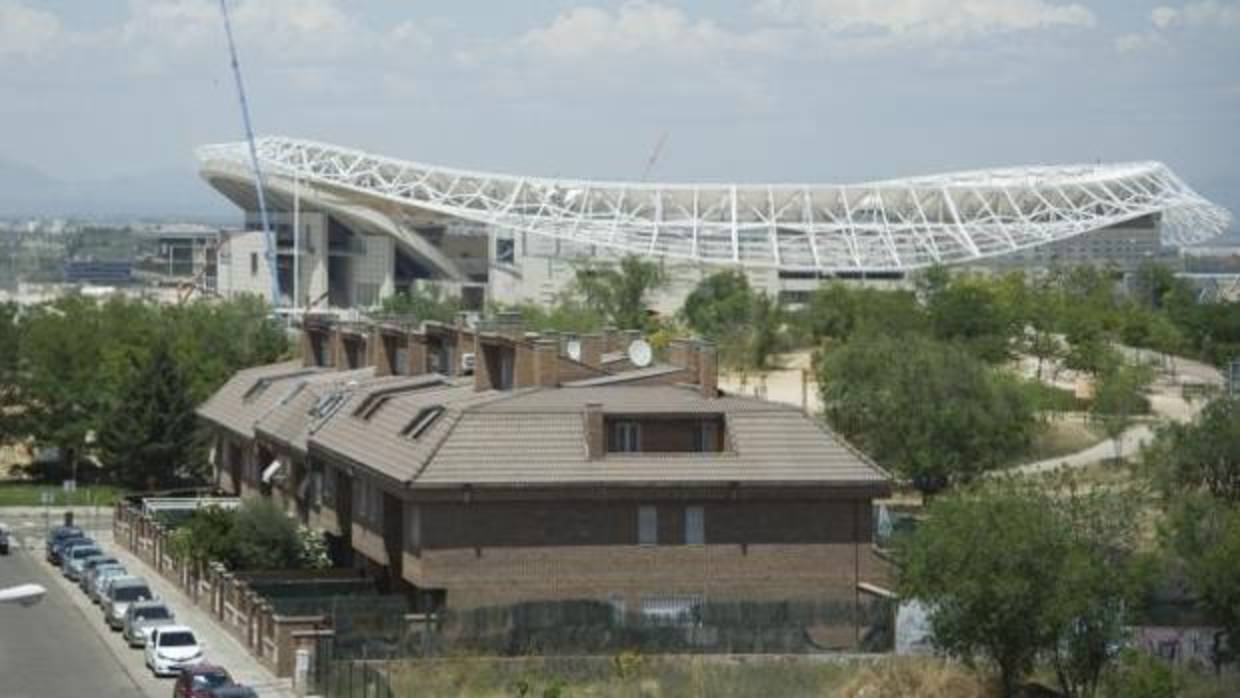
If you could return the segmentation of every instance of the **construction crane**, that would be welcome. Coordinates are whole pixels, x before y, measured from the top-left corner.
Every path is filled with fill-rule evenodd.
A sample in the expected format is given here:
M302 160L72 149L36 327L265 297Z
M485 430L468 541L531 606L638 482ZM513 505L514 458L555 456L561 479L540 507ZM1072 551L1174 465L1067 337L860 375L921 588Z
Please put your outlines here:
M230 55L231 65L234 74L254 178L261 225L264 238L265 255L270 275L271 301L273 309L280 305L280 292L275 237L271 226L265 199L264 179L257 152L248 103L230 21L227 0L220 0L220 7Z
M646 182L653 169L661 155L669 135L668 131L663 131L653 149L644 169L641 181Z

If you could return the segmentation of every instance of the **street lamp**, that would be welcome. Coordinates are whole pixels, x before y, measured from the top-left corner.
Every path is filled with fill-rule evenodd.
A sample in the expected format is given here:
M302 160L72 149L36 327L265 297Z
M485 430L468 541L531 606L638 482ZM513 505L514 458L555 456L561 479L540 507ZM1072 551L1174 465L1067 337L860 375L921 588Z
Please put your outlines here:
M46 590L43 586L36 584L23 584L17 586L0 589L0 603L16 603L26 607L32 606L40 602L46 594Z

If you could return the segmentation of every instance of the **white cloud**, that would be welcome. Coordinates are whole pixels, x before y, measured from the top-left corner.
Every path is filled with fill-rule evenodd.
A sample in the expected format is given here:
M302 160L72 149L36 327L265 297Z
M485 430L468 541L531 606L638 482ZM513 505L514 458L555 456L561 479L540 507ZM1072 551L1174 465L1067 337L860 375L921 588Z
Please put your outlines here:
M1179 26L1192 27L1213 27L1236 28L1240 27L1240 3L1229 3L1216 0L1196 0L1179 7L1163 6L1156 7L1151 13L1151 21L1161 30Z
M701 53L724 50L747 51L775 51L780 45L778 32L764 31L737 33L724 29L710 19L693 19L676 7L646 0L629 0L614 11L588 6L575 7L561 12L549 25L530 31L519 39L518 46L549 57L572 59L595 54L636 54L648 51L692 52Z
M1154 31L1126 34L1115 38L1113 42L1115 50L1120 53L1131 54L1168 49L1169 45L1165 38L1159 33Z
M781 21L808 24L831 34L915 38L926 40L955 40L1014 32L1041 30L1055 27L1086 28L1096 25L1096 18L1090 10L1079 4L1065 4L1056 0L862 0L761 0L757 6L759 15Z
M63 28L58 17L52 13L28 7L14 0L0 0L0 60L10 56L33 58L53 45L57 38L62 34Z

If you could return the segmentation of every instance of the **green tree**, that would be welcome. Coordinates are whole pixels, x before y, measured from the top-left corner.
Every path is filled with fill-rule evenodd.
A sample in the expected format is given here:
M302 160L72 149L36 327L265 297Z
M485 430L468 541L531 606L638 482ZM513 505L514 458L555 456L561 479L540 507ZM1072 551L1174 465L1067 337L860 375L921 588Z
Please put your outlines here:
M21 397L20 354L21 350L23 325L20 316L20 309L15 303L0 303L0 444L4 444L14 439L24 435L23 415L24 411Z
M801 313L797 323L806 325L816 345L826 340L842 342L859 333L899 336L929 333L929 323L925 312L914 293L902 290L893 291L867 288L856 288L833 282L817 290L812 294L806 308Z
M298 569L304 564L303 545L295 522L273 503L265 499L253 498L245 501L235 514L229 543L231 547L231 567L235 569Z
M380 313L390 315L406 315L414 317L418 322L427 321L450 322L454 320L456 313L462 309L459 298L447 295L437 286L430 286L426 289L415 287L384 298L381 303Z
M941 340L961 342L983 360L994 363L1010 359L1013 341L1019 331L1014 309L1003 306L996 292L982 283L957 277L927 300L927 310L934 335Z
M584 297L586 305L603 315L612 324L622 329L649 329L651 325L648 309L649 295L666 283L665 274L658 263L630 255L613 264L603 263L584 265L576 270L575 287Z
M1240 582L1240 510L1240 506L1206 495L1188 495L1179 499L1172 507L1167 525L1163 529L1163 537L1168 549L1176 555L1192 590L1208 610L1212 622L1223 628L1227 641L1216 646L1216 662L1221 663L1235 660L1240 654Z
M1240 397L1213 399L1190 424L1170 423L1160 428L1154 441L1144 454L1143 465L1168 499L1185 489L1205 493L1240 507Z
M1064 694L1076 698L1093 697L1125 634L1124 607L1141 594L1144 569L1134 554L1136 536L1130 502L1110 493L1083 493L1068 483L1066 491L1012 481L993 482L933 500L923 524L896 543L900 594L928 605L934 643L946 652L971 664L985 658L997 667L1004 696L1016 696L1022 678L1030 672L1041 657L1049 657Z
M98 440L104 463L118 482L133 489L152 489L172 483L195 470L193 461L196 429L194 409L182 371L173 359L167 339L159 338L147 356L133 356L131 374L115 405L101 425Z
M219 562L227 565L232 562L233 554L232 542L235 516L232 510L211 506L196 510L179 526L172 532L170 540L171 553L174 557L201 565L211 562Z
M922 491L931 494L954 482L967 482L985 471L999 467L1027 449L1037 426L1032 395L1011 377L986 365L965 349L918 335L899 337L864 334L819 357L819 382L826 416L830 424L882 464L906 478Z
M493 309L496 312L516 312L520 314L525 327L533 331L543 332L550 331L578 334L585 334L597 332L606 324L606 320L600 313L568 294L561 294L550 307L534 303L496 304Z
M1105 431L1115 444L1115 457L1118 462L1122 457L1122 443L1120 437L1134 421L1136 416L1147 411L1146 391L1154 376L1149 366L1120 363L1108 369L1097 379L1092 409L1093 417L1101 422Z
M702 280L687 297L680 312L686 324L696 333L715 342L721 342L733 335L748 324L754 303L754 293L745 274L738 270L725 270L711 275Z

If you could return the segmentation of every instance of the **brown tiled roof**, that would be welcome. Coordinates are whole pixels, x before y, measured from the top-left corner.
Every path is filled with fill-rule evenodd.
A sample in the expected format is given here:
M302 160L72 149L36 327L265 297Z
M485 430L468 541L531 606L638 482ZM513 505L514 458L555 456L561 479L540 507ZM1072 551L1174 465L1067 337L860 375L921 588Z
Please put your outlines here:
M311 374L289 382L289 386L281 386L282 395L266 413L260 416L254 426L255 433L301 453L306 453L310 427L316 419L310 412L317 402L331 393L347 389L352 384L360 385L366 382L375 380L373 367L347 371L333 371Z
M226 428L246 438L253 438L255 422L283 396L285 391L280 389L280 384L290 385L295 381L329 369L304 367L299 360L261 366L240 371L231 378L203 404L196 410L199 417Z
M714 482L794 483L869 486L886 484L888 476L814 420L787 406L744 397L704 398L696 389L668 386L633 387L609 386L602 387L533 391L480 405L464 413L425 471L415 481L413 486L482 485L546 485L575 483L634 484L706 483ZM723 414L733 450L718 453L614 454L595 460L588 459L585 446L584 405L590 402L602 403L604 414Z
M681 367L665 364L657 364L644 368L636 369L612 375L603 375L562 383L563 387L569 388L590 387L594 386L620 384L646 380L652 378L665 376L684 371Z
M729 482L760 484L812 484L838 486L884 486L890 478L820 423L792 407L743 396L704 397L696 387L661 385L642 386L588 382L578 387L476 392L470 380L449 381L439 376L350 379L344 372L310 376L294 363L241 372L199 410L204 417L240 433L253 433L255 421L263 434L296 448L319 450L413 487L578 485L699 484ZM612 454L599 459L588 458L585 431L585 405L599 402L605 414L723 415L731 449L721 453ZM339 407L328 420L306 419L314 401L334 390L343 396ZM428 409L443 410L422 433L412 438L406 431ZM381 406L365 418L358 410L368 397L389 393ZM240 397L260 379L274 384L248 402Z

